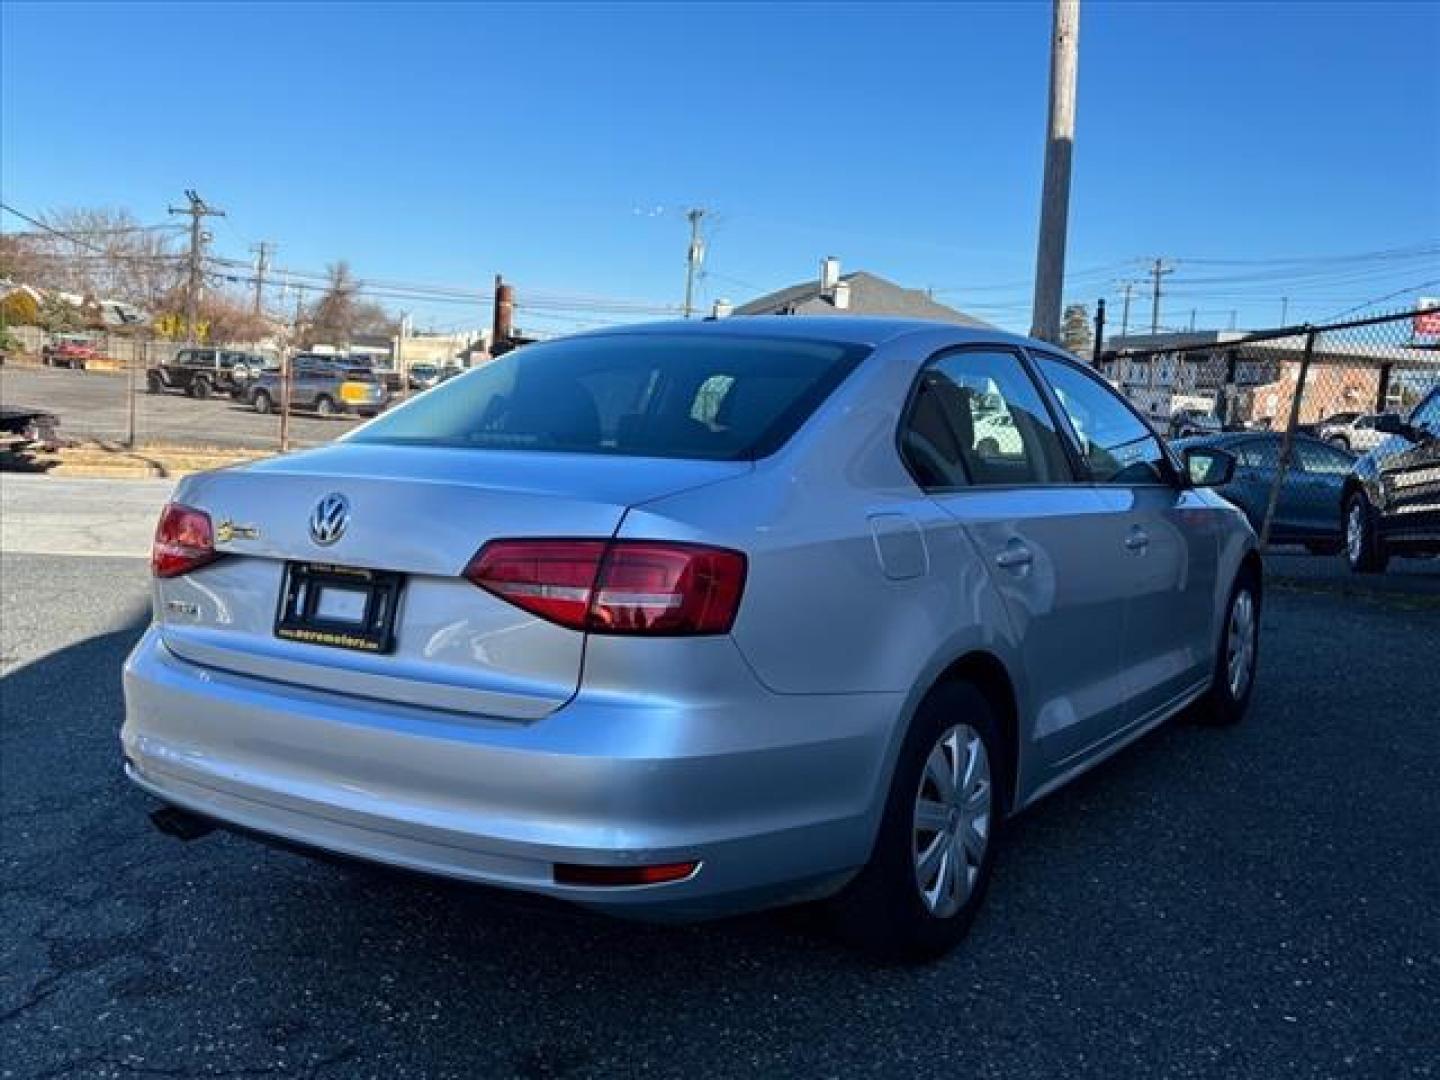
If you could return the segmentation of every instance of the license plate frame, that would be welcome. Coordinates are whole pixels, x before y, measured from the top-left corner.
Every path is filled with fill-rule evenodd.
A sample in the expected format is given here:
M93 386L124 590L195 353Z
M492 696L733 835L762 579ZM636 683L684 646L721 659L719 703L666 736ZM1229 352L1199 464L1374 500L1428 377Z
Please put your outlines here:
M281 639L328 647L380 654L390 654L395 648L395 624L405 575L395 572L308 562L288 562L286 566L278 603L274 632ZM319 614L322 599L328 591L363 594L363 611L357 620L327 618Z

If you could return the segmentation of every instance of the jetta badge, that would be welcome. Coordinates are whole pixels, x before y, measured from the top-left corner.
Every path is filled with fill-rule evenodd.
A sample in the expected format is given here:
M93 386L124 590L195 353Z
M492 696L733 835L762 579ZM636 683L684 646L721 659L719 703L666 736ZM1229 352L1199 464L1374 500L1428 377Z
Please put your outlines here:
M344 534L348 525L350 514L350 505L345 496L339 493L331 493L319 501L310 517L309 530L312 540L319 546L330 546L339 540Z

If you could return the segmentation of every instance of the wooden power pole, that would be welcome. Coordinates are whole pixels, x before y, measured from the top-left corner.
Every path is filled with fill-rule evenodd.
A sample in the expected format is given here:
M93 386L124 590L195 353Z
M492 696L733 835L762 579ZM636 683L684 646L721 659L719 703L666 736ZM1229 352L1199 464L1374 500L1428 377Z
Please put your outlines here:
M1059 343L1060 332L1070 185L1074 138L1076 77L1078 62L1079 0L1054 0L1048 124L1031 335L1042 340Z
M169 207L169 214L185 214L191 216L186 299L186 340L192 345L196 340L199 295L202 287L202 263L205 239L201 224L205 216L225 216L225 211L209 206L192 188L185 191L189 205L185 207Z

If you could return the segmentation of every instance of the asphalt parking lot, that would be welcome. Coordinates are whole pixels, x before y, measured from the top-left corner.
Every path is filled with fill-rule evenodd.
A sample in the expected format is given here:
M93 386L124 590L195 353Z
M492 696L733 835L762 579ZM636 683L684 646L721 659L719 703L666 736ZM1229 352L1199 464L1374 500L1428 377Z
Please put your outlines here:
M1272 588L1263 617L1262 674L1249 721L1230 731L1173 723L1029 812L1016 823L970 941L943 962L919 969L875 968L844 951L801 909L677 929L624 924L481 890L310 861L220 834L186 845L153 833L144 816L153 804L119 776L120 664L146 621L146 563L135 557L41 554L34 533L11 522L0 570L3 628L0 743L0 919L0 1076L559 1077L563 1076L1424 1077L1440 1072L1440 924L1433 912L1440 885L1440 669L1440 607L1432 595L1345 592L1320 582Z
M47 409L60 417L59 434L64 438L120 442L127 438L130 382L124 373L12 366L0 366L0 398L8 408L34 407ZM224 396L198 401L178 393L146 394L142 372L137 378L135 393L137 443L181 446L278 450L279 446L279 416L263 415ZM289 422L292 446L314 445L334 438L358 422L348 416L325 419L294 412Z

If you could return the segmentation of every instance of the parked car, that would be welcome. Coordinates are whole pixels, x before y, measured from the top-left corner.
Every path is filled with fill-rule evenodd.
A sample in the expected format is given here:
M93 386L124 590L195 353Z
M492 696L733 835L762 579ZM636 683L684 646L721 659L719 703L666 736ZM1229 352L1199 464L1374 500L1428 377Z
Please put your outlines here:
M42 365L71 369L84 370L88 364L101 358L100 350L94 339L83 335L62 335L41 346Z
M988 886L1002 821L1188 707L1198 720L1230 725L1245 714L1255 680L1262 567L1244 514L1204 485L1227 483L1235 460L1222 450L1195 447L1180 459L1106 382L1053 347L993 330L905 320L755 318L629 327L530 345L424 394L326 447L182 479L160 520L153 553L155 619L125 665L124 766L132 781L164 802L155 824L190 839L219 824L301 846L553 896L632 917L686 918L823 897L843 933L882 956L933 957L962 938ZM1014 453L979 453L975 402L998 396L1020 435Z
M413 390L425 390L441 382L441 370L437 365L426 363L417 363L409 366L407 374L408 387Z
M1381 416L1389 416L1398 421L1396 414L1342 414L1319 426L1316 433L1318 437L1333 445L1362 454L1375 448L1388 437L1377 425Z
M326 417L348 413L368 417L377 415L388 402L388 391L372 372L347 365L321 365L309 362L297 365L292 361L289 392L290 408L313 412ZM280 407L284 392L280 371L267 371L247 385L242 399L259 413L267 414Z
M1222 423L1213 414L1198 409L1182 408L1173 411L1168 418L1168 434L1170 438L1179 438L1216 433L1222 430Z
M1364 573L1383 572L1391 555L1440 556L1440 387L1436 388L1416 405L1407 422L1390 413L1379 417L1378 428L1387 440L1359 459L1345 484L1345 530L1347 559L1353 571Z
M1341 510L1345 483L1356 457L1343 449L1308 436L1296 435L1292 441L1291 458L1278 498L1268 540L1275 544L1302 544L1315 554L1338 554L1342 546ZM1216 447L1236 457L1236 467L1231 480L1215 489L1242 510L1256 532L1260 532L1279 467L1283 442L1282 433L1227 433L1176 440L1173 446L1182 451L1197 447Z
M250 383L272 363L259 354L211 347L193 347L179 350L172 361L151 367L146 374L147 389L152 394L177 391L198 399L206 399L216 393L243 396Z

